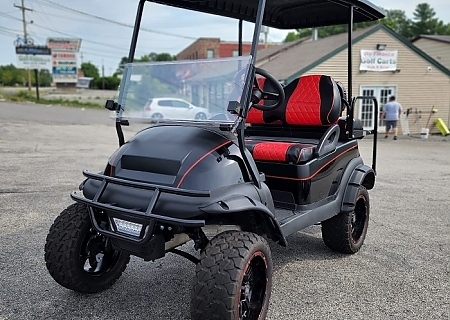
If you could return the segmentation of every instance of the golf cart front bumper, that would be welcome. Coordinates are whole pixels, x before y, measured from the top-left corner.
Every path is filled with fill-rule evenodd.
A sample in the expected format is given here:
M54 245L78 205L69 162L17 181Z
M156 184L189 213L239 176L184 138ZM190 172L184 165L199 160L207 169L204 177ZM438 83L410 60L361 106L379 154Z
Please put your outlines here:
M76 192L71 192L71 197L74 201L86 204L88 208L93 227L101 234L111 238L113 247L122 251L127 251L148 260L153 260L164 256L165 250L166 235L164 231L171 230L176 227L189 228L204 227L205 220L194 219L198 212L198 207L201 207L210 196L209 191L200 191L188 190L127 180L89 172L85 170L82 174L87 178L80 187L83 192L83 196ZM155 213L157 210L168 209L160 212L176 212L182 205L185 209L183 218ZM180 210L176 215L180 216Z

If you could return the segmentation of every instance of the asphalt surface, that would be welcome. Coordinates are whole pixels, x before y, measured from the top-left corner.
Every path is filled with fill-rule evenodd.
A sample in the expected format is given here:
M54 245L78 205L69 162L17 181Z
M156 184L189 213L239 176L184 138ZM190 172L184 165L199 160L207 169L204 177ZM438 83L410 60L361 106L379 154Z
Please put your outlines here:
M112 288L98 294L84 295L70 291L58 285L47 272L43 256L43 249L47 232L58 213L72 203L69 194L83 179L81 170L101 171L109 156L118 147L115 130L106 110L85 110L74 108L0 102L0 319L189 319L189 298L194 265L185 259L170 254L155 262L145 262L138 258L133 258L124 274ZM271 243L274 264L273 287L268 319L449 319L450 245L450 143L439 138L424 140L401 137L398 141L380 139L378 151L378 174L375 188L370 191L371 203L371 215L367 239L360 252L349 256L331 252L322 242L319 226L314 226L290 236L288 249ZM365 163L370 164L372 139L365 139L359 144ZM185 250L192 250L189 244Z

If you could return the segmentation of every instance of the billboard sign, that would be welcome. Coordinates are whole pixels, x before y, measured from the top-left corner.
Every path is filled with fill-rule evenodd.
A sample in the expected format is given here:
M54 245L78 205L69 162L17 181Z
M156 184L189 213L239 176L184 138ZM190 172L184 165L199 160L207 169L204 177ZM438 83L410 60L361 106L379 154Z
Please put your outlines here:
M66 52L79 52L80 47L81 43L81 39L77 38L47 38L47 47L51 48L53 50L51 51Z
M51 55L51 50L49 47L45 46L37 46L33 45L31 46L16 46L15 48L16 54L20 54L37 55Z
M73 52L52 52L52 66L51 70L52 70L53 81L56 83L77 83L77 68L78 60L77 53Z
M398 54L397 50L393 51L379 50L361 50L361 61L359 70L364 71L397 71L397 66Z
M17 67L19 68L32 69L46 69L51 70L52 68L52 56L50 55L40 55L22 54L18 54L16 55L17 59Z

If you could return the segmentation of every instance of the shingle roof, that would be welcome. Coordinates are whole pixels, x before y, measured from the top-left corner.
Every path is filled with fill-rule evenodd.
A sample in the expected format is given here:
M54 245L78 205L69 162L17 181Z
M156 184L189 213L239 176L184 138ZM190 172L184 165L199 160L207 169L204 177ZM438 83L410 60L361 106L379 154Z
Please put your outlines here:
M287 46L283 48L286 50L280 50L283 46L279 47L277 52L271 51L271 56L263 52L269 49L260 50L258 53L256 66L265 69L278 79L289 82L328 59L347 48L347 33L344 33L320 39L316 41L299 41L292 46ZM429 62L450 77L450 70L445 67L414 45L408 40L382 24L378 24L367 28L357 30L353 32L353 42L355 43L360 40L381 29L385 31L409 48L414 52ZM433 37L445 38L448 36L434 36Z
M258 52L256 66L263 68L268 71L280 80L287 79L296 72L303 69L324 57L330 54L335 50L347 45L348 33L343 33L312 41L299 40L290 45L288 44L274 48L263 49ZM357 38L373 29L380 26L376 25L366 28L357 30L353 32L353 39ZM271 55L269 59L266 58Z
M436 41L450 43L450 35L421 35L416 37L411 41L414 42L422 38L425 39L434 40Z

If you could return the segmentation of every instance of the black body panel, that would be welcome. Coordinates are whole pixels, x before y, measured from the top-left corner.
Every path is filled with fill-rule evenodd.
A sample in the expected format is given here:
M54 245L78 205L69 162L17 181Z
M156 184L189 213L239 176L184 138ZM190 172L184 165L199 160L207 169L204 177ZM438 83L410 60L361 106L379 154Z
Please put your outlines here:
M264 162L256 161L258 169L266 175L266 182L271 190L276 206L284 208L292 208L294 204L301 205L310 204L318 201L334 193L336 186L340 181L339 176L352 158L359 158L359 151L356 141L350 141L337 146L336 150L320 158L316 158L305 164L291 164Z
M179 232L184 232L210 224L229 224L240 225L243 229L265 234L281 244L286 245L286 236L310 225L327 219L338 213L344 202L344 193L347 189L346 198L351 199L352 189L346 188L351 176L354 181L363 183L368 175L367 185L373 183L370 168L363 167L356 140L337 143L336 150L303 164L295 164L264 162L255 162L249 157L262 173L260 180L267 176L267 183L262 182L260 189L250 181L234 136L209 127L170 125L156 125L140 132L113 154L110 159L104 175L84 172L88 178L81 186L84 197L73 193L72 198L89 206L93 223L97 231L114 239L115 246L146 259L158 258L161 254L162 238L158 236L160 228L181 228ZM101 221L110 221L114 217L144 225L147 231L138 238L133 238L101 226ZM150 252L150 243L159 243L158 248ZM360 174L351 175L359 165ZM312 143L319 140L308 139Z
M109 161L113 170L109 174L116 177L136 181L148 182L180 188L194 190L209 190L232 184L243 182L241 170L237 162L228 157L237 156L239 152L238 147L231 141L235 139L233 135L217 130L192 126L170 125L158 125L146 129L138 133L124 145L119 150Z

